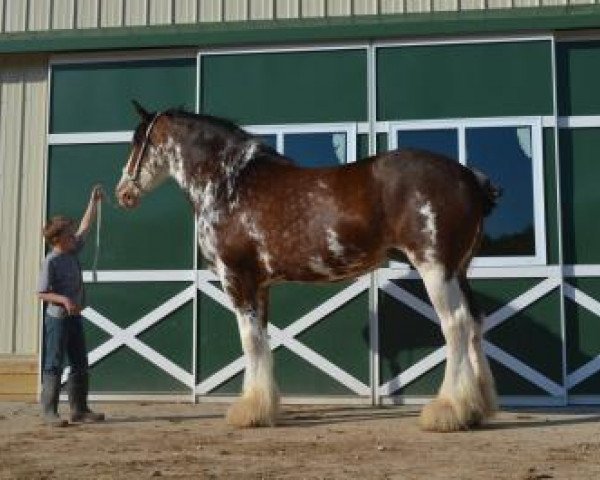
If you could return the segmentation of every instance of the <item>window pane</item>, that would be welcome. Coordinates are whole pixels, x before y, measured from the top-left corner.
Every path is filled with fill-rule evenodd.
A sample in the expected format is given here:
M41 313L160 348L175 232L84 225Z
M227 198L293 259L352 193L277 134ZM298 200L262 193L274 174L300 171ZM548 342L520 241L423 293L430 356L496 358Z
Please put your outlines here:
M431 129L427 130L401 130L397 132L397 140L398 148L412 148L424 150L444 155L455 160L458 159L458 135L456 129Z
M466 133L467 164L484 172L494 184L503 188L503 195L500 199L497 207L485 221L484 239L480 255L485 256L510 255L535 255L533 174L532 169L532 140L530 127L489 127L487 128L467 128Z
M347 157L346 148L346 133L312 133L284 134L284 154L294 160L299 164L304 166L313 167L333 166L346 162Z
M271 147L276 150L277 146L277 136L274 134L260 134L255 136L260 139L262 143Z

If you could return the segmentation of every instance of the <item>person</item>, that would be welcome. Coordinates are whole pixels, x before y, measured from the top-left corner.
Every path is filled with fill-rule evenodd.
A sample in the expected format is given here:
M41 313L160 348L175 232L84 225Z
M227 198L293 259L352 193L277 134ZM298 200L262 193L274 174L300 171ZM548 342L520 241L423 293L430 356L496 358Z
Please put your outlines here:
M88 364L81 312L85 302L82 275L78 256L84 245L86 236L96 216L98 203L104 198L101 186L95 186L92 190L89 202L77 229L73 220L63 216L56 216L50 219L43 229L43 234L51 249L43 261L38 286L38 297L47 304L44 320L41 408L43 421L52 426L66 426L67 422L61 419L58 413L58 406L64 357L67 356L71 367L67 384L71 422L94 422L104 420L104 415L90 411L87 403L88 389Z

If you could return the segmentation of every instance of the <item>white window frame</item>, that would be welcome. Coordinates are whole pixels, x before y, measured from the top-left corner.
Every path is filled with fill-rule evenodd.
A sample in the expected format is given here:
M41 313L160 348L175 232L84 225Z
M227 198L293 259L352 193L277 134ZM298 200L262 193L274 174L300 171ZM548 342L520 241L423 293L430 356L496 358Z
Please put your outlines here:
M398 132L404 130L423 130L452 129L457 130L459 162L464 165L466 164L466 129L471 128L500 127L531 127L531 133L534 222L535 254L528 256L479 256L474 259L471 266L476 267L533 266L547 265L547 259L544 182L543 171L543 117L498 117L496 118L482 118L399 121L389 122L388 137L388 146L392 151L398 148ZM391 262L390 267L407 266L400 262ZM510 188L505 188L505 195L510 195Z
M346 163L353 163L356 161L357 149L357 123L318 123L296 124L247 125L242 127L248 132L255 135L276 135L276 149L280 154L284 154L284 135L289 134L334 133L344 133L346 136Z

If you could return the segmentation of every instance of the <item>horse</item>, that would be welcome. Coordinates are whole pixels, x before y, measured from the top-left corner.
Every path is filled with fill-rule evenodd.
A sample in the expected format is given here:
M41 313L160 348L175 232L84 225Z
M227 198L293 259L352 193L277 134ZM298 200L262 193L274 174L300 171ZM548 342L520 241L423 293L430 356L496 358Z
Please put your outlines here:
M424 430L445 432L473 428L492 416L497 408L494 382L482 345L482 317L475 306L465 273L482 240L483 220L495 206L499 192L485 175L435 153L408 149L382 153L351 164L321 168L303 168L229 120L203 114L194 114L178 109L150 113L134 101L140 120L132 139L130 153L115 191L120 206L128 210L137 207L143 197L171 176L186 194L197 217L199 246L233 304L246 363L242 396L227 409L227 423L239 427L273 426L279 413L279 392L273 376L272 357L267 335L269 286L282 281L307 282L329 282L352 278L375 269L394 254L403 253L420 275L439 319L448 350L444 376L438 395L421 410L420 423Z

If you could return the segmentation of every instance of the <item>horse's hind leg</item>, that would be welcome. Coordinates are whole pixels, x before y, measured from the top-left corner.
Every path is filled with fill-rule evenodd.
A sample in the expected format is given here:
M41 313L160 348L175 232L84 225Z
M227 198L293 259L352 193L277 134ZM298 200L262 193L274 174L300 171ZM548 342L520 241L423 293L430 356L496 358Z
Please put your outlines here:
M444 379L437 398L425 406L421 414L421 425L425 430L440 431L454 431L468 428L481 422L486 415L486 403L472 364L469 345L475 331L475 323L470 310L468 300L461 288L458 276L454 274L448 275L443 265L432 261L417 266L425 284L428 294L439 317L447 346L447 355Z
M482 341L482 325L483 317L480 311L476 308L471 290L464 273L459 276L459 282L461 290L467 301L471 315L474 320L469 337L468 351L470 360L483 398L484 406L484 415L488 417L492 416L497 409L497 402L495 385L488 361L483 350Z
M246 365L242 395L237 402L230 407L227 413L227 422L233 426L244 427L273 426L276 422L279 404L279 395L273 376L272 355L268 340L267 327L268 306L267 301L268 290L260 289L254 297L242 298L234 294L230 295L234 301L242 347L245 355Z

